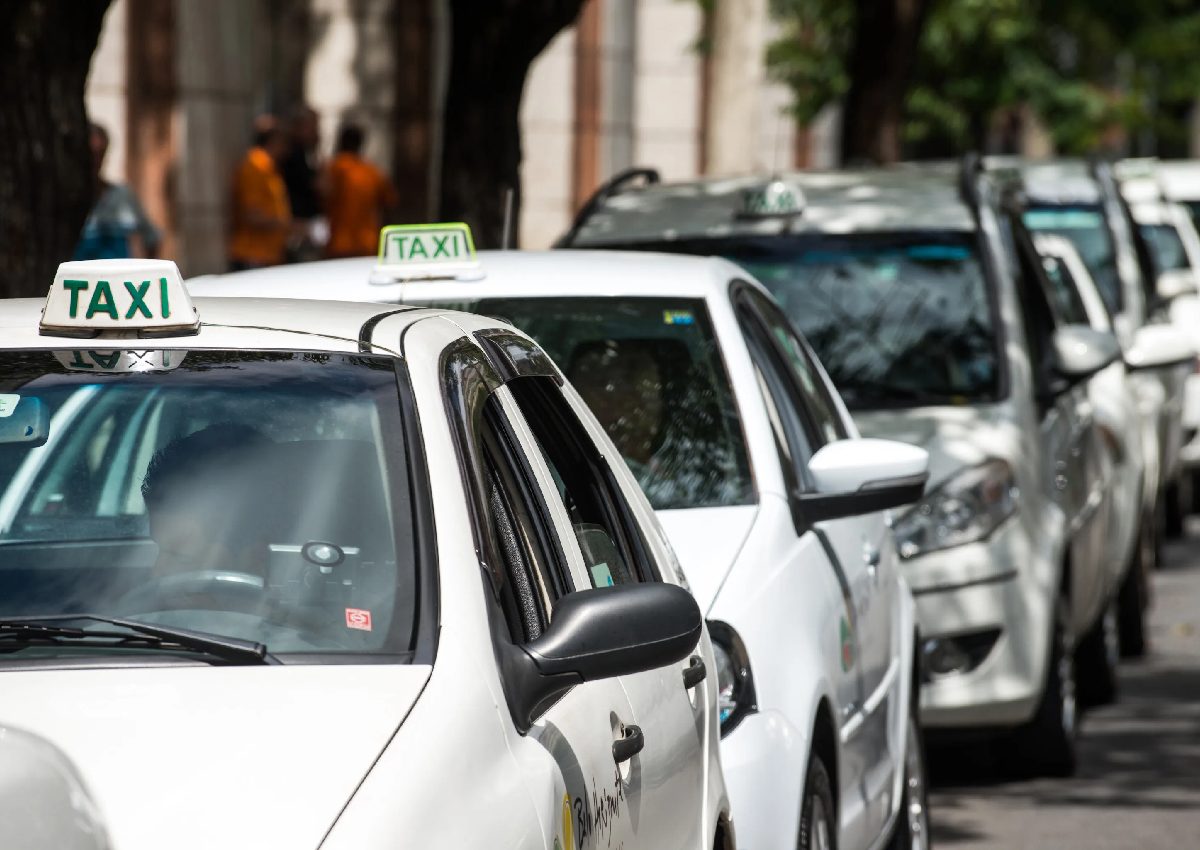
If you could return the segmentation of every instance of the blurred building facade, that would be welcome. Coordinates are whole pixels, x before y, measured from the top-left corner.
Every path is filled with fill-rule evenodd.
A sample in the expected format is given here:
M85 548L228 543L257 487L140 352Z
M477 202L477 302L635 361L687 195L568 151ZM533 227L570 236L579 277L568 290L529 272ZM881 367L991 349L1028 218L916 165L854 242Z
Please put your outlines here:
M268 110L283 116L304 103L322 116L322 150L328 154L339 122L351 117L368 129L367 156L390 172L401 194L400 221L427 221L436 215L441 100L445 85L448 0L113 0L92 65L86 94L89 114L112 134L106 176L132 185L166 236L163 251L191 275L225 269L231 175L249 142L252 116ZM523 203L518 233L522 247L545 247L568 227L574 212L608 176L634 165L654 166L668 179L712 173L714 92L731 90L724 71L700 45L713 37L696 0L587 0L577 25L560 34L532 66L521 108ZM832 166L833 120L823 120L798 135L787 113L788 91L743 62L741 90L754 119L724 130L721 171L766 171L798 165ZM762 56L772 35L769 24L739 36L754 40ZM767 0L730 0L766 9Z

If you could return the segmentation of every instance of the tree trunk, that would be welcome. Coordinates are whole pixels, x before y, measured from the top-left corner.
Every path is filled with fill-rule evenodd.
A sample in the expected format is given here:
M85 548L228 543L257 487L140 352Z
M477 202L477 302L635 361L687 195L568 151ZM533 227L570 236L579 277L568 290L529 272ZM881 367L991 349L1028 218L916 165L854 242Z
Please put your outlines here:
M849 66L850 85L845 102L841 143L842 163L849 164L865 161L876 163L896 162L902 158L902 136L904 105L930 0L856 0L855 32Z
M521 148L519 113L523 88L530 65L555 36L576 19L584 0L450 0L450 65L444 109L440 213L443 220L464 221L471 225L478 247L501 247L507 189L514 192L513 219L514 233L519 214Z
M85 81L109 0L5 0L0 6L0 120L0 297L41 296L47 291L59 262L70 258L94 198L93 172L84 99Z
M713 13L711 67L711 81L705 131L706 172L718 176L749 174L759 167L759 138L762 121L760 113L762 84L766 74L765 48L768 14L768 0L716 0ZM773 121L769 130L773 135L778 130ZM771 162L770 167L775 169L780 163Z

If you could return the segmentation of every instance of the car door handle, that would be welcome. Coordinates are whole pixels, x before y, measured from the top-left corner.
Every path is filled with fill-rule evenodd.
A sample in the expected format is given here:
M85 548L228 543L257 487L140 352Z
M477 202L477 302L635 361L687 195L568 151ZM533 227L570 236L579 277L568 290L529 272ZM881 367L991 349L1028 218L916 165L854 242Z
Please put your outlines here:
M682 676L685 690L690 690L700 684L706 677L706 666L703 660L700 656L692 656L686 669L682 671Z
M612 751L615 762L619 764L628 760L640 752L644 747L645 742L644 735L639 726L630 724L623 726L623 737L612 744Z

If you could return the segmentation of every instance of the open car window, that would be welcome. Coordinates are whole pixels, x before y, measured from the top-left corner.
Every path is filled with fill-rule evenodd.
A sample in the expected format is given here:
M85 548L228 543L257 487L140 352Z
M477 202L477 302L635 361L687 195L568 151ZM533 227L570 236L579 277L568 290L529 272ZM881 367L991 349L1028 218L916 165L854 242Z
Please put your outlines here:
M0 422L0 617L54 617L78 613L130 619L261 643L276 657L410 653L416 628L416 556L397 374L390 358L319 353L220 351L119 352L0 352L0 391L13 408Z

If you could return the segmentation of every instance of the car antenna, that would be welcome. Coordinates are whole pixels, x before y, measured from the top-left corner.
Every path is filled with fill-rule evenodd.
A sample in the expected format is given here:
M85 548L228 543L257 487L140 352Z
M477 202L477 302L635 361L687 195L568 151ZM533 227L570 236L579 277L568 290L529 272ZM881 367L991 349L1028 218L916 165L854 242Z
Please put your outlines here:
M504 214L501 246L502 250L510 250L514 247L513 242L513 215L515 195L513 188L511 186L504 189Z

